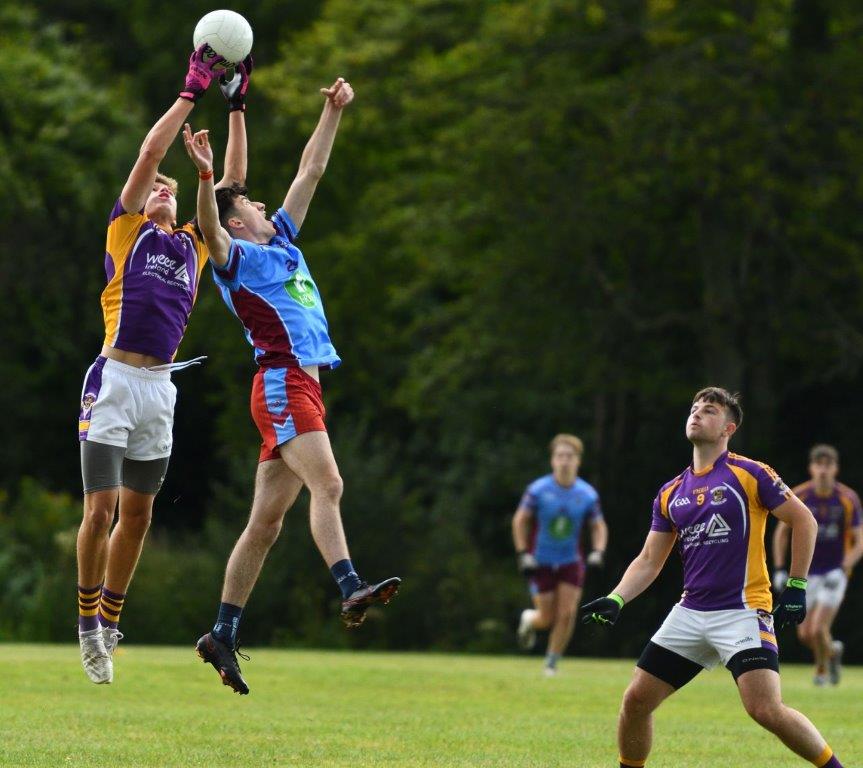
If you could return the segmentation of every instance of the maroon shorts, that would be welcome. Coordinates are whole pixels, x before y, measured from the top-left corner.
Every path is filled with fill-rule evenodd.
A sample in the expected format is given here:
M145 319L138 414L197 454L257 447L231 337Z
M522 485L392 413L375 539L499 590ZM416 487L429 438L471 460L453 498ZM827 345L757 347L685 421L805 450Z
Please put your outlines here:
M254 378L251 397L251 412L262 438L259 463L280 458L278 447L301 434L314 431L326 431L325 422L326 413L322 399L321 384L299 367L283 368L260 368Z
M585 569L582 561L578 561L558 566L540 566L531 578L530 583L531 593L536 594L554 591L558 584L565 583L579 588L583 587L585 575Z

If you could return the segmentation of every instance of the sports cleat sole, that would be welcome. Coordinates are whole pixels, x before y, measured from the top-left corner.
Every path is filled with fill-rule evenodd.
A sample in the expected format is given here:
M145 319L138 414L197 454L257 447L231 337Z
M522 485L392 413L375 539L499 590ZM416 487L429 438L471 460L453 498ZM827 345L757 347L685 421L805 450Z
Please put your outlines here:
M353 629L362 625L366 617L366 609L376 603L387 604L399 591L401 580L397 576L380 583L378 590L370 594L361 602L347 610L342 610L341 617L346 628Z
M219 675L223 685L230 687L236 693L242 695L248 695L250 690L247 685L242 686L238 682L232 681L223 668L219 667L210 659L205 656L197 644L195 650L197 656L206 664L212 665Z

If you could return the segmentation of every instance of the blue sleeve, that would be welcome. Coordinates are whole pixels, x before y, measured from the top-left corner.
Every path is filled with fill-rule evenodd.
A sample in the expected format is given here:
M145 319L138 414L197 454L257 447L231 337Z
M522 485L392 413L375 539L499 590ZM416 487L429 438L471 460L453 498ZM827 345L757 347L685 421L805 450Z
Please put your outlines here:
M232 291L237 291L241 283L245 258L244 251L239 241L233 239L229 248L227 263L223 266L219 267L213 264L213 272L216 283Z
M296 241L299 235L299 230L287 212L283 208L279 208L272 216L272 221L277 231L280 236L288 239L292 244Z
M600 500L597 494L594 499L592 504L588 512L588 519L591 521L603 520L603 515Z

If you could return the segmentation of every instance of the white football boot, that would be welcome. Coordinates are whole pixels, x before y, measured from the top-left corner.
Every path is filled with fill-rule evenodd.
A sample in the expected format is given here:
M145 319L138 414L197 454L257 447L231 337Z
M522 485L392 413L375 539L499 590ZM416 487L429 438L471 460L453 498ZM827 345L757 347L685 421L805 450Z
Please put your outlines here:
M118 629L106 627L102 627L102 637L108 655L112 658L119 642L125 636Z
M113 669L112 660L106 648L101 627L97 629L79 633L79 640L82 664L85 672L91 681L97 684L108 684L112 682L113 676Z
M526 609L522 611L517 631L518 646L525 650L529 650L533 648L536 642L537 634L533 625L533 621L538 612L534 609Z

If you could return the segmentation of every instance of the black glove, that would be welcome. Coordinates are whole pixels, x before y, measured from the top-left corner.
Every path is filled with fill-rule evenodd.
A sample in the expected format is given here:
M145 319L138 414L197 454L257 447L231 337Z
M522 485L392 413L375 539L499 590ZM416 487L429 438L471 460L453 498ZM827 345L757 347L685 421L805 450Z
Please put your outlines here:
M617 620L624 605L624 599L614 592L607 596L592 601L580 607L583 612L582 623L585 624L595 623L603 625L613 626Z
M245 96L248 89L250 75L253 68L253 60L251 54L235 67L235 73L229 81L224 73L219 77L219 86L229 105L229 111L245 111Z
M799 625L806 617L806 594L807 580L792 577L787 580L786 586L778 598L778 603L772 612L776 630L792 625Z
M517 554L517 563L519 572L526 577L530 577L535 574L539 566L537 561L533 554L529 552L524 551Z

